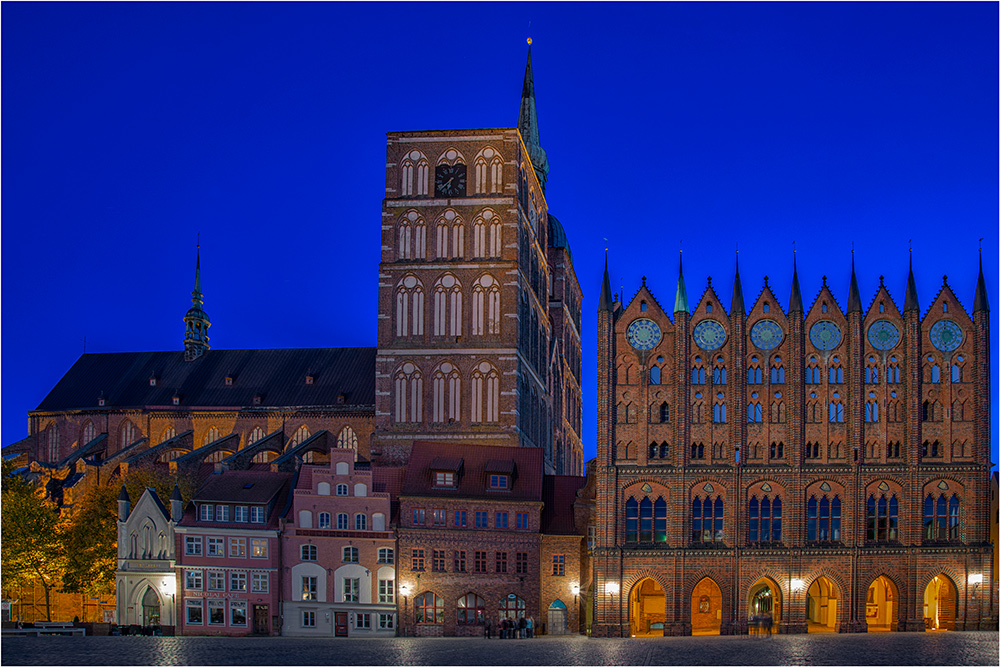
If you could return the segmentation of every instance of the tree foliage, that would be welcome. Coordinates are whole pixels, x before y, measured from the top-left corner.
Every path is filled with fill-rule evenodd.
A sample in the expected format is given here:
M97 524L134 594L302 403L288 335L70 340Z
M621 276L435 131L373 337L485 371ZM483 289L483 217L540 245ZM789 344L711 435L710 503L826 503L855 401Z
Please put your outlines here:
M51 620L51 592L59 586L66 564L65 550L58 508L44 500L37 487L12 473L12 467L5 462L2 471L2 487L0 491L0 520L4 546L0 550L0 568L5 584L38 583L42 586L45 594L47 619Z

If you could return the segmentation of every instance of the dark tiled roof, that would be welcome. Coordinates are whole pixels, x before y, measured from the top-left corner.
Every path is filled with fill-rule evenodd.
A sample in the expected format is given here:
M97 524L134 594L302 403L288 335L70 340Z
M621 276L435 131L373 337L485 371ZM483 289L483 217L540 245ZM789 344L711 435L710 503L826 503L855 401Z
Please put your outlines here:
M255 395L262 396L260 406L337 406L339 394L345 396L344 404L350 406L374 406L375 348L304 348L289 349L211 350L197 360L186 362L182 351L83 354L36 409L44 411L96 408L98 397L103 393L106 408L157 406L172 406L174 395L180 396L180 406L219 407L251 407ZM234 379L232 387L225 385L227 375ZM306 384L306 375L314 376L313 385ZM156 386L150 386L150 378L156 378Z
M543 451L538 448L504 447L453 444L449 443L414 442L406 469L400 494L406 496L472 497L495 499L533 500L542 501ZM459 476L456 489L433 489L431 470L436 457L461 458L464 462L464 473ZM487 466L500 472L513 471L516 467L517 477L512 481L510 490L492 491L487 489Z
M430 469L436 471L451 471L456 472L460 470L463 462L460 457L449 457L439 456L434 458L430 466Z
M260 471L225 471L219 474L210 474L185 510L181 525L211 528L231 528L244 530L273 529L278 526L279 518L286 509L286 503L294 477L294 473L274 473L267 470ZM199 522L195 502L220 502L236 504L265 504L273 498L275 501L265 524L241 522ZM249 483L254 485L249 489L242 488Z
M544 505L541 517L541 529L543 534L580 534L575 524L575 518L573 508L577 492L586 485L587 478L578 476L545 476L543 480L543 499Z

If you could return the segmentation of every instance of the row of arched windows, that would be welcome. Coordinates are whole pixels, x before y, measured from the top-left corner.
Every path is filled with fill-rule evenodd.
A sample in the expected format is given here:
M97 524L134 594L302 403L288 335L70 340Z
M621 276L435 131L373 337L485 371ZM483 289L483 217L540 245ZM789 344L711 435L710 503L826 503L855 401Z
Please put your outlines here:
M449 259L461 259L467 256L465 228L466 224L454 211L448 210L434 227L435 253L433 257L428 256L427 247L428 224L416 211L409 211L398 223L397 234L397 260ZM472 224L472 240L471 257L479 259L488 258L499 258L502 254L502 222L500 216L490 209L486 209L477 214Z
M432 332L434 336L462 336L464 331L463 286L457 277L450 273L439 277L433 286ZM406 275L397 283L395 301L396 337L424 336L425 307L424 286L415 275ZM471 335L500 334L501 315L500 296L500 283L493 276L486 274L476 279L472 285L471 318Z
M661 495L654 501L647 496L640 499L629 497L625 504L625 540L631 543L661 543L667 541L667 503ZM842 504L839 495L809 496L806 506L806 540L812 543L837 543L841 542ZM928 540L954 541L960 538L960 500L956 494L928 495L924 502L924 538ZM766 494L759 498L755 493L747 504L747 541L752 543L765 542L780 542L782 538L782 500L780 495ZM721 543L724 538L724 502L722 497L709 494L692 498L690 519L691 543ZM899 538L898 503L896 494L870 495L865 506L866 526L866 540L872 542L895 542Z
M399 163L400 171L400 196L430 196L430 162L425 154L419 150L411 150L403 156ZM488 146L481 149L473 159L474 172L473 189L476 194L498 194L503 192L503 160L499 151L492 147ZM466 165L466 159L460 152L453 148L449 148L439 158L437 164Z
M450 362L445 361L437 365L431 373L431 421L435 423L459 422L462 418L462 376L458 368ZM395 373L393 394L394 406L394 419L396 423L422 423L424 419L423 403L424 397L423 377L420 367L412 362L404 362ZM482 361L470 373L471 390L470 422L475 423L494 423L499 421L500 374L497 368L487 361Z

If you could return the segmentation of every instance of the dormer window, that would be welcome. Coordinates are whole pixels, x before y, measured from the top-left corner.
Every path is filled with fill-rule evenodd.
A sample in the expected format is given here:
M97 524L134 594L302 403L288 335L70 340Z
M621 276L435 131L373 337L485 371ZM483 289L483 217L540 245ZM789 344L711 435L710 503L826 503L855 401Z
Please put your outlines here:
M509 489L509 475L492 474L489 478L489 488L496 490L505 490Z
M342 404L346 403L346 395L344 394L338 394L336 401L337 404Z
M455 474L452 472L434 472L434 486L444 488L455 488Z
M307 375L305 378L305 383L308 385L313 385L314 383L314 376L312 375Z
M180 404L180 396L178 395L174 395L172 399L172 404L176 406Z
M105 400L103 397L99 397L101 398L98 398L98 405L99 407L103 407L105 404Z
M226 387L227 386L233 386L234 382L234 378L231 376L226 376L224 382Z
M149 378L149 386L154 387L157 385L157 380L155 376Z
M260 395L254 395L252 399L252 404L255 405L261 405L262 401L262 396Z

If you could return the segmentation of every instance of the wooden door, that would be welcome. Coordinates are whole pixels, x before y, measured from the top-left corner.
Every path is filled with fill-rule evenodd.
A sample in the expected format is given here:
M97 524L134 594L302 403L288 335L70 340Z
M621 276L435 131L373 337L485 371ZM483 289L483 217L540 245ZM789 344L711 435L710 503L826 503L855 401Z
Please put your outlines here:
M268 623L269 609L268 605L254 605L253 620L253 630L254 634L269 634L269 625Z
M342 637L348 637L348 612L335 612L335 636Z

